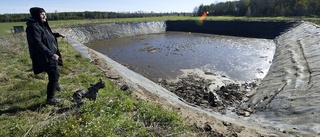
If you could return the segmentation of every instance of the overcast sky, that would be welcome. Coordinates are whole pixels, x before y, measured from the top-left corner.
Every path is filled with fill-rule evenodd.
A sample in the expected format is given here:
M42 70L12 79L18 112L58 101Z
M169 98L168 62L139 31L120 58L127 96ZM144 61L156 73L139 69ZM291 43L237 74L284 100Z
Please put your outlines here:
M102 11L125 12L137 12L135 11L152 12L193 12L194 8L202 4L207 5L213 3L231 1L237 1L235 0L0 0L0 14L11 13L29 13L30 7L41 7L45 9L47 13L52 13L56 11L59 12L69 12L76 11L74 12L85 11Z

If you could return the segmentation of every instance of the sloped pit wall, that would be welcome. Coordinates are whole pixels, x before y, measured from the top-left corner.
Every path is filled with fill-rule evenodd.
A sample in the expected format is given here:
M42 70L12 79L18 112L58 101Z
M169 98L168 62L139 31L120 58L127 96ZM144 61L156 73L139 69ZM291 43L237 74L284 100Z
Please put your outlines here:
M272 64L268 73L259 87L255 96L254 96L244 105L244 109L255 109L257 115L263 116L269 120L276 121L282 121L282 124L276 124L279 126L283 126L287 128L304 130L308 132L314 132L319 135L320 133L320 28L318 25L308 22L304 22L289 31L274 39L277 47ZM281 125L285 123L288 125Z
M117 38L134 36L148 34L165 32L166 25L164 21L152 21L148 22L142 22L120 23L109 23L93 24L77 26L66 28L68 29L68 33L71 33L71 37L72 36L77 39L78 42L85 43L102 40Z
M167 25L166 31L170 31L191 32L202 33L213 34L233 36L244 37L257 38L272 39L278 36L285 31L290 28L297 24L297 22L288 22L280 21L276 22L268 21L197 21L190 20L188 21L166 21L166 25Z
M197 33L202 33L223 35L245 37L257 38L272 39L278 36L285 31L290 28L296 25L298 22L272 22L250 21L204 21L199 24L198 21L188 20L183 21L156 21L142 22L120 23L112 23L90 24L75 26L67 28L69 33L76 38L78 42L85 43L102 40L117 38L134 36L148 34L157 33L161 33L167 31L194 32Z

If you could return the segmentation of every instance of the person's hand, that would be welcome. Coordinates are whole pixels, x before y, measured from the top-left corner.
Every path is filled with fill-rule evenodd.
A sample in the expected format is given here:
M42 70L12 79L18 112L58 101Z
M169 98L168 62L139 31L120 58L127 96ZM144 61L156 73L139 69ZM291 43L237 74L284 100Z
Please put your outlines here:
M65 38L65 35L61 34L59 34L59 37Z
M57 54L54 54L52 57L52 59L58 61L59 57Z

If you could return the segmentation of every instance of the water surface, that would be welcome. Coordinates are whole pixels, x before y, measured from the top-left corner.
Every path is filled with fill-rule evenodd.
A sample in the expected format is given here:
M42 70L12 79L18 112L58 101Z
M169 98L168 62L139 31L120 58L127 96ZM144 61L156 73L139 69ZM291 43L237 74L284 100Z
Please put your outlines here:
M251 81L257 78L263 78L266 74L270 66L275 50L275 45L272 40L262 39L248 38L225 36L195 33L175 32L165 32L167 33L153 34L123 38L112 39L91 43L87 43L86 46L106 55L116 61L127 66L131 69L156 82L160 78L169 79L173 79L180 75L181 73L180 69L190 69L201 68L201 69L225 76L236 81Z

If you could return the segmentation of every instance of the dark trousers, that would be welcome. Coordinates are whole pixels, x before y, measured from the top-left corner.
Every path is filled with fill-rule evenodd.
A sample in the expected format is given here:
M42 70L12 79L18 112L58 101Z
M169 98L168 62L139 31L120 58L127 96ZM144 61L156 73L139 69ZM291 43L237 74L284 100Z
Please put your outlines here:
M59 87L60 89L59 85L58 80L59 82L60 73L58 67L58 65L55 70L47 72L49 81L47 87L47 99L50 99L54 97L55 92Z

